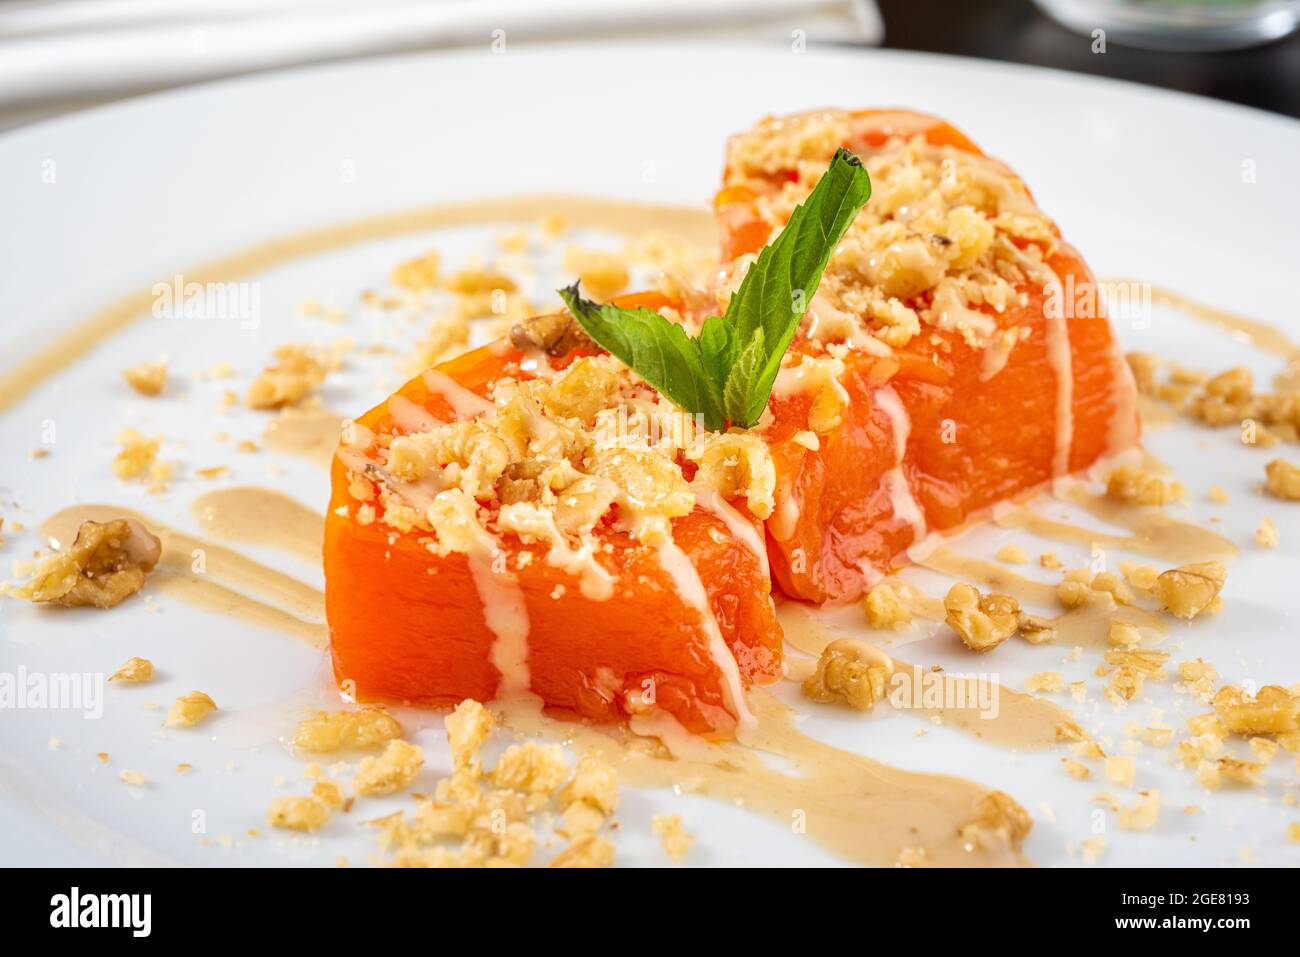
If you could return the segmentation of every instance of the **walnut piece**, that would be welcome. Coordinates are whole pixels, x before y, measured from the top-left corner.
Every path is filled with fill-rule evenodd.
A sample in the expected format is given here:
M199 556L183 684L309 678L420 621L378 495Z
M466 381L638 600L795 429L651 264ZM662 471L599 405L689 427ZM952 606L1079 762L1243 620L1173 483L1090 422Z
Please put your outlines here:
M280 347L274 352L275 362L266 369L251 383L246 399L247 405L254 409L276 409L297 404L318 386L338 363L323 350L313 345L289 344Z
M594 835L585 835L576 839L563 851L552 860L550 868L604 868L613 865L615 853L614 845L605 838Z
M511 328L508 341L516 348L526 353L539 350L556 357L563 356L582 346L590 345L590 340L580 326L566 310L522 319Z
M864 643L850 639L841 639L832 642L825 647L820 655L814 672L802 684L803 694L812 700L824 703L841 701L860 711L867 711L886 696L886 682L893 670L892 660L881 652Z
M694 841L694 837L684 829L681 817L677 815L654 815L651 820L652 832L660 838L661 845L667 855L674 861L681 861L689 851Z
M168 368L166 361L158 361L138 363L123 370L123 375L128 384L138 393L145 396L154 397L162 393L166 385L168 374Z
M898 585L887 582L880 582L867 593L864 604L868 620L873 628L882 629L899 629L912 621L912 611L905 603L900 593L905 586Z
M315 831L326 823L331 813L331 808L325 801L313 796L280 796L273 799L268 812L267 821L272 827L303 831Z
M116 519L106 522L84 521L71 547L45 561L28 582L12 591L17 596L36 603L52 603L68 607L91 606L103 609L113 607L140 589L162 554L160 541L138 522L128 519Z
M533 794L549 794L561 786L568 775L568 767L564 759L563 748L559 745L542 745L535 742L511 745L502 755L493 773L493 782L495 786Z
M421 256L401 262L393 268L391 279L393 284L415 292L433 289L437 284L440 265L440 255L435 251L431 251Z
M1288 734L1300 731L1300 698L1285 687L1274 685L1262 686L1253 698L1237 686L1228 685L1220 689L1213 699L1214 708L1230 732L1241 735L1269 735Z
M1004 792L995 790L988 793L977 803L973 820L961 827L959 833L965 844L971 847L991 849L1000 845L1017 848L1033 827L1033 822L1028 812L1009 795Z
M1156 584L1157 593L1162 606L1179 618L1190 620L1210 608L1218 597L1226 579L1226 570L1222 564L1213 561L1186 565L1163 572L1158 576Z
M293 743L298 750L314 753L329 753L341 750L372 747L400 737L403 733L400 724L385 711L374 707L357 711L321 712L300 722L294 732Z
M1182 485L1176 482L1167 482L1151 472L1135 467L1126 466L1117 469L1109 475L1107 485L1107 495L1114 500L1128 504L1148 506L1159 506L1178 501L1186 497L1186 492Z
M1273 496L1282 500L1295 501L1300 501L1300 467L1282 459L1274 459L1265 466L1266 478L1266 490Z
M408 786L424 764L422 748L399 739L390 741L385 750L379 757L366 757L359 765L353 780L353 789L358 795L379 796L395 793Z
M473 699L465 699L443 720L447 731L454 764L458 770L477 766L477 753L488 738L496 724L493 715L480 703Z
M1021 612L1018 602L1012 597L998 593L983 595L973 585L957 582L945 596L946 622L970 649L983 654L1017 633Z

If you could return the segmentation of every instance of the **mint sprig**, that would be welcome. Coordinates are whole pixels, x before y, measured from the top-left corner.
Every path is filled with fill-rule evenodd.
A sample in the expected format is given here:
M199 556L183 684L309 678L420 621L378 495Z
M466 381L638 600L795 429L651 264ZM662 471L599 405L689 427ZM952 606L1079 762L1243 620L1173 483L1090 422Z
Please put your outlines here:
M729 423L747 428L756 424L766 406L786 352L836 246L872 193L869 177L860 160L848 150L840 149L806 200L795 209L780 235L760 252L722 316L708 316L697 338L651 309L627 309L582 298L577 283L558 292L586 334L685 411L701 414L708 429L722 429Z

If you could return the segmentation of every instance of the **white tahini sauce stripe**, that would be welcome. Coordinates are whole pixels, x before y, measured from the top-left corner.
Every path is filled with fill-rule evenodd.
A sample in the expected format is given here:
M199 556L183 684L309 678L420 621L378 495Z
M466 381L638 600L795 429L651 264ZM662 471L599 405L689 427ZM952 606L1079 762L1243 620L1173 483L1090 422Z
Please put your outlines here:
M489 414L495 411L493 403L462 386L444 373L437 370L429 370L423 374L422 379L429 391L440 396L450 404L459 418L472 418L479 415Z
M759 561L764 577L770 577L770 572L765 544L758 530L715 489L701 487L697 484L692 486L698 506L721 519L732 535L746 545Z
M658 546L657 551L661 565L673 581L679 596L687 605L696 609L707 637L710 655L722 675L724 700L737 719L737 734L754 729L757 723L746 702L736 659L723 638L708 601L706 592L698 572L686 554L670 539Z
M890 385L875 390L875 401L890 420L894 444L896 465L884 474L883 479L888 490L894 515L911 526L913 530L913 543L919 543L926 537L927 525L923 510L916 501L905 476L903 469L911 428L910 416L894 389Z

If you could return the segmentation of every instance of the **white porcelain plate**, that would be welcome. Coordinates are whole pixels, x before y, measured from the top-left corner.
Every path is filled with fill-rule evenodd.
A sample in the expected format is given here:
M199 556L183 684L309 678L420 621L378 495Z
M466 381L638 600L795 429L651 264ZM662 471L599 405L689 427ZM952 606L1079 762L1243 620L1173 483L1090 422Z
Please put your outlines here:
M9 367L118 297L267 238L374 214L461 199L553 192L705 207L718 180L725 136L764 115L827 106L900 105L943 115L1017 169L1100 276L1136 276L1300 334L1300 281L1296 275L1300 125L1216 102L1051 72L965 60L869 51L792 53L772 47L605 45L393 58L288 72L134 100L0 136L0 368ZM366 862L374 833L356 824L410 800L374 801L308 839L267 834L263 819L271 795L301 790L301 764L277 742L292 706L326 694L324 655L279 635L162 598L133 600L108 613L38 608L10 599L0 609L0 674L108 674L132 654L152 658L161 673L153 684L103 689L102 716L48 708L0 709L0 863L21 864L177 862L202 865ZM75 501L125 503L191 532L190 500L221 483L277 487L319 510L328 496L322 470L301 458L233 453L233 441L260 438L262 418L221 407L224 389L242 390L279 342L354 340L410 347L420 330L379 320L356 306L361 290L382 286L393 262L436 245L450 261L492 252L496 228L409 235L311 256L250 277L260 291L260 323L143 317L0 413L4 569L42 545L34 530L47 515ZM1066 776L1059 751L1011 753L887 709L869 718L804 704L807 733L899 766L967 776L1016 795L1037 821L1024 850L1038 864L1079 863L1066 846L1105 835L1104 865L1298 863L1300 846L1284 842L1299 777L1292 754L1280 754L1257 788L1204 792L1157 747L1135 752L1139 787L1159 788L1165 807L1156 828L1123 833L1096 793L1133 803L1135 790ZM1177 426L1148 436L1193 494L1187 510L1241 545L1219 618L1171 632L1174 660L1204 654L1229 681L1300 682L1296 583L1300 581L1300 507L1264 498L1258 490L1268 453L1243 449L1235 434ZM836 863L785 824L697 796L628 790L618 813L621 863L665 863L648 825L652 812L679 812L697 839L693 864ZM1145 348L1212 371L1243 362L1267 379L1281 362L1167 308L1145 325L1117 324L1125 349ZM1100 698L1095 683L1079 719L1124 754L1124 724L1181 723L1203 707L1155 682L1121 715ZM167 437L162 455L183 465L163 498L112 478L113 437L126 425ZM1017 688L1030 672L1058 670L1074 681L1096 668L1096 652L1069 661L1068 648L1009 643L980 664ZM352 360L323 390L326 406L356 414L401 380L391 356ZM213 695L222 715L193 731L161 730L161 706L194 687ZM165 353L176 383L163 398L144 399L124 387L121 368ZM950 637L935 636L907 652L953 669L971 667ZM249 549L256 558L315 585L321 570L268 548ZM424 789L449 765L434 724L414 735L429 750ZM298 315L294 306L310 297L345 309L341 325ZM984 528L961 545L978 553L1021 538ZM1262 516L1275 518L1282 546L1266 553L1252 543ZM237 375L226 382L194 375L228 359ZM1232 493L1227 506L1211 506L1204 493L1215 482ZM134 789L118 780L122 770L144 771L150 784ZM205 481L196 469L228 462L229 478ZM1064 561L1082 563L1081 551L1057 547Z

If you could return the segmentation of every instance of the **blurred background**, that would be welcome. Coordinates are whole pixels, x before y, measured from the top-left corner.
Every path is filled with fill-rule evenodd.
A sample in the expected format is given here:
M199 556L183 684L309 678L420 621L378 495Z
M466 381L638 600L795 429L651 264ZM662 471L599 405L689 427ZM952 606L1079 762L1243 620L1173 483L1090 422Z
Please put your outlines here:
M679 39L685 42L756 41L919 50L1034 64L1198 93L1300 118L1300 0L0 0L0 131L135 94L289 66L406 51L624 39Z

